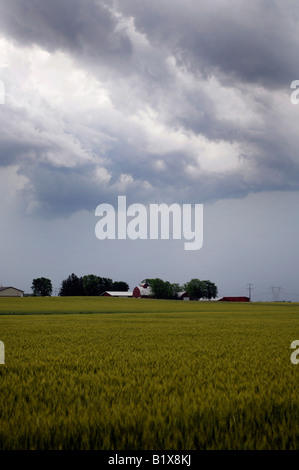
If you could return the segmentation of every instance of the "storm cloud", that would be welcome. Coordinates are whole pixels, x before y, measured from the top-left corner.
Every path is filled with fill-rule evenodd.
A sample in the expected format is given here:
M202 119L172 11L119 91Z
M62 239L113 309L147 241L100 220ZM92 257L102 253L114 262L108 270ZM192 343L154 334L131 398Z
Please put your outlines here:
M297 218L299 179L299 107L291 102L291 82L299 78L297 62L299 11L295 1L193 0L154 0L150 1L120 0L0 0L0 94L0 120L1 282L30 290L31 278L38 276L52 277L56 292L62 279L73 272L79 275L94 272L99 275L127 281L132 287L146 277L160 277L173 282L184 282L193 277L209 278L219 286L221 295L246 295L246 284L252 281L256 298L269 300L269 286L287 284L292 299L298 299ZM116 204L119 195L126 195L128 204L170 203L204 204L204 244L199 253L184 253L179 242L148 241L145 246L141 240L115 243L96 240L94 232L96 206L102 203Z
M219 200L223 198L242 197L251 192L298 189L298 110L290 101L290 84L297 74L296 62L298 14L293 2L282 2L173 1L134 2L129 0L110 2L70 0L46 2L13 0L9 3L0 1L1 54L3 58L1 75L7 94L6 105L1 108L0 165L17 165L19 173L27 178L26 197L36 201L36 208L47 207L51 214L72 213L83 208L92 210L97 196L110 199L122 191L145 202L153 199L183 202ZM60 195L60 203L53 197L52 188ZM47 165L47 182L43 179Z
M296 76L295 54L298 44L296 29L298 16L292 2L282 5L278 2L227 2L147 2L53 1L22 1L0 2L0 24L2 35L3 77L8 93L7 105L1 109L0 165L19 165L19 172L27 177L37 207L51 207L51 213L65 211L70 213L92 205L96 194L109 198L122 189L134 195L138 186L144 189L137 195L146 201L156 195L160 200L203 201L214 200L267 190L298 189L298 165L297 108L290 103L290 83ZM45 162L48 166L47 184L42 183ZM51 192L53 186L62 199L59 204ZM69 184L64 184L69 170ZM100 176L101 190L97 190Z

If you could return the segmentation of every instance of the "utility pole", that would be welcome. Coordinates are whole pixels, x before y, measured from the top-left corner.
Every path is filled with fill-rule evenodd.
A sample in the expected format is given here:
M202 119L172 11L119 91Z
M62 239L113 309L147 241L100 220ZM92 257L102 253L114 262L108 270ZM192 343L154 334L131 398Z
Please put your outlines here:
M248 285L247 283L249 294L249 299L251 302L251 293L253 289L252 288L253 284L249 283Z

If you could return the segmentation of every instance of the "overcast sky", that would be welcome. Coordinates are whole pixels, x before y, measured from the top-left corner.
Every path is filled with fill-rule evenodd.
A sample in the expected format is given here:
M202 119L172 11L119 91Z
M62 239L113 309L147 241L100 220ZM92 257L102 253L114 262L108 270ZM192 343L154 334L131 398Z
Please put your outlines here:
M208 279L217 284L220 295L248 295L248 284L252 284L252 300L271 300L280 287L280 300L299 301L299 219L299 106L291 102L291 83L299 78L298 56L299 44L299 9L296 1L254 0L139 0L0 0L0 80L6 96L0 96L0 284L14 286L31 293L32 278L44 276L51 279L56 294L62 281L73 272L79 276L93 274L127 282L131 289L146 277L157 277L182 284L193 278ZM101 203L111 203L116 209L118 195L126 195L128 203L204 204L204 246L199 251L185 251L183 240L98 240L95 235L96 218L95 209Z

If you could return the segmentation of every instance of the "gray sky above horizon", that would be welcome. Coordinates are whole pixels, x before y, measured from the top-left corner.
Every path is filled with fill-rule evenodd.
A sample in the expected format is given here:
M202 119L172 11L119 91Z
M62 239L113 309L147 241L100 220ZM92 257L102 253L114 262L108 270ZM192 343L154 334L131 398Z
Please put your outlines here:
M253 284L252 300L272 300L273 287L282 287L280 299L299 301L298 237L299 169L299 106L291 103L291 83L299 78L297 54L299 46L299 9L295 2L226 0L201 1L63 0L12 0L8 2L0 0L0 79L5 89L5 103L0 105L0 218L1 285L15 285L29 293L33 277L50 277L56 292L65 278L73 272L78 275L94 274L128 282L131 289L146 277L160 277L171 282L183 283L194 277L209 279L218 285L220 295L248 295L248 283ZM95 206L104 203L117 204L117 195L126 195L129 203L204 204L204 242L201 250L185 252L181 240L98 240L95 236Z

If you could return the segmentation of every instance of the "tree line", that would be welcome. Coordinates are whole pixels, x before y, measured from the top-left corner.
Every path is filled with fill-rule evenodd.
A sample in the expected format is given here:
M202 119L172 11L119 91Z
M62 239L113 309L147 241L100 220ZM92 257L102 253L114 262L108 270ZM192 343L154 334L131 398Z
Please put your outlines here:
M178 292L187 292L189 297L195 300L206 299L210 300L217 297L218 289L214 283L208 280L193 279L181 286L176 283L171 283L158 278L146 279L141 282L150 286L151 290L151 296L158 299L178 299ZM124 281L113 281L112 279L91 274L78 277L73 273L62 281L58 296L99 296L106 291L117 291L128 292L130 286ZM32 288L34 296L51 296L53 290L51 280L44 277L33 279Z
M79 277L73 273L66 278L66 279L62 281L58 296L98 296L107 291L129 291L129 285L123 281L114 281L110 278L102 277L92 274L86 275ZM33 279L31 288L34 296L51 296L53 291L52 283L51 280L44 277Z
M212 282L208 280L191 279L190 281L182 285L182 286L176 283L171 283L163 280L159 278L153 279L145 279L141 284L147 284L150 286L152 293L152 297L160 299L176 299L179 292L187 292L189 297L195 300L206 299L210 300L217 297L218 289L216 285Z

